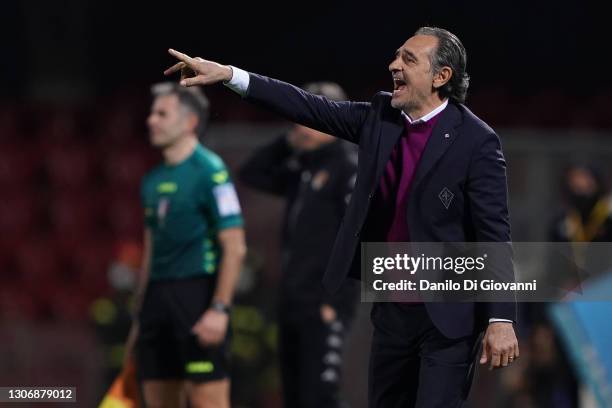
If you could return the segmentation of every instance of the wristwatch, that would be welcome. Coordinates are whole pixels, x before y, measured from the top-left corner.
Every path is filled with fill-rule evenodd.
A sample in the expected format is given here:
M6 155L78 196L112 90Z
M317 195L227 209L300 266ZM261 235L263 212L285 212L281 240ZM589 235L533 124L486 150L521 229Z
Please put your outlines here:
M230 306L224 303L219 301L211 302L210 309L224 313L229 314L231 309Z

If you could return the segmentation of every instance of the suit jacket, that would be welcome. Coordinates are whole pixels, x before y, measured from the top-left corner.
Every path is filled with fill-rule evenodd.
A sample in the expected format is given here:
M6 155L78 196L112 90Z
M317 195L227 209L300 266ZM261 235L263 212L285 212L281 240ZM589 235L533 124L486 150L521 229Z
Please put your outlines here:
M408 231L413 242L511 242L507 194L506 167L499 138L493 130L462 104L449 103L446 109L442 111L424 150L412 183L407 208ZM377 191L380 178L394 147L404 131L404 121L400 111L390 106L391 94L386 92L378 92L370 102L337 102L309 93L284 82L251 73L245 99L274 111L290 120L358 144L359 148L357 179L354 192L339 229L323 281L325 287L332 292L336 291L348 276L360 278L360 246L363 230L368 221L370 204ZM435 326L450 339L465 336L481 330L491 317L516 320L516 304L512 302L500 303L489 302L485 303L426 303L427 310ZM454 195L448 210L439 196L444 187ZM509 271L513 274L510 261Z

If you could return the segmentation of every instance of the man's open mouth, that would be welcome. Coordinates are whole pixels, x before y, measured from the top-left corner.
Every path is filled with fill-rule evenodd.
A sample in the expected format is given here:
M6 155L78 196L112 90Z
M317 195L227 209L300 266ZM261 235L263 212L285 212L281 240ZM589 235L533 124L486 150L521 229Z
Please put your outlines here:
M406 89L407 88L407 84L406 83L403 79L397 78L393 78L394 90L395 91L402 91Z

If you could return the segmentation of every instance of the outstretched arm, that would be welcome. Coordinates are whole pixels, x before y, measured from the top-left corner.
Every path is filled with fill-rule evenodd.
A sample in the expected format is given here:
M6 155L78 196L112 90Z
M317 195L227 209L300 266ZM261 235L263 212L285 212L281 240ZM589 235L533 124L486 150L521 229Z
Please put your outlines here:
M166 76L181 71L181 86L206 85L223 82L248 100L275 112L292 121L344 139L359 144L359 132L370 110L370 103L344 101L342 102L332 101L322 96L314 95L287 83L270 78L254 74L249 74L237 68L198 58L194 58L170 48L169 53L180 61L165 71Z

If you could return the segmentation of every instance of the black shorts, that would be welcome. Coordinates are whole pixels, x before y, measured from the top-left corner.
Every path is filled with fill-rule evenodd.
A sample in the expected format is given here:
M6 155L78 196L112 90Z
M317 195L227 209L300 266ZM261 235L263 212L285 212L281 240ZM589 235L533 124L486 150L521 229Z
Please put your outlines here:
M229 350L230 326L224 341L218 345L204 347L200 345L196 336L190 330L209 306L214 292L215 280L206 276L179 280L151 282L147 288L139 318L139 335L136 345L136 358L139 378L143 380L168 380L183 379L195 382L204 382L229 378Z

